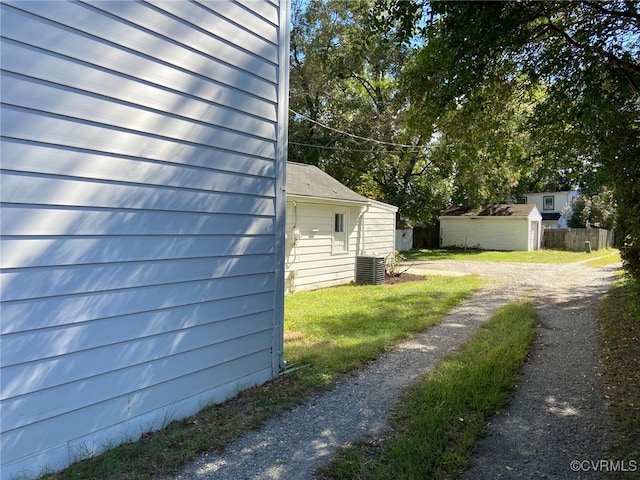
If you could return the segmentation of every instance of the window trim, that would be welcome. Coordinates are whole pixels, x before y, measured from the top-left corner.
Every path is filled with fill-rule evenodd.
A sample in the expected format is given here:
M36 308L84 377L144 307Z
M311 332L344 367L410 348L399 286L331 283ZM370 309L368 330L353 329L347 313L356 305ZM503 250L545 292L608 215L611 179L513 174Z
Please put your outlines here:
M347 226L349 221L349 209L335 209L333 212L333 225L331 239L331 255L345 255L349 253L349 238ZM336 240L342 243L341 248L336 245ZM343 231L338 231L336 230L341 227Z
M555 209L555 197L553 196L543 196L543 211L547 211L551 210L551 211ZM548 200L550 200L551 205L547 207Z

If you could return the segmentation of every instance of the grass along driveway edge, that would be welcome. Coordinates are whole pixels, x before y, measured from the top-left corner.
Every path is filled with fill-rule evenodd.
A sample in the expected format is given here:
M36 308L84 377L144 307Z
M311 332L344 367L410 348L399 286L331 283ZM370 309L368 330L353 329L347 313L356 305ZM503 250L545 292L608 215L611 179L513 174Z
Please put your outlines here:
M592 261L606 257L611 257L603 264L620 261L618 249L601 249L590 253L558 250L547 250L543 249L532 251L489 251L474 249L421 249L402 252L407 262L418 261L451 260L484 261L553 264L561 264L584 261ZM593 266L602 266L597 264Z
M458 352L443 361L429 374L408 390L390 421L393 434L380 445L361 441L339 452L330 466L317 472L319 478L326 480L345 479L383 479L394 478L419 479L454 478L468 466L469 457L486 428L487 421L507 403L518 374L528 355L535 335L534 326L536 315L534 308L528 303L513 303L502 306Z

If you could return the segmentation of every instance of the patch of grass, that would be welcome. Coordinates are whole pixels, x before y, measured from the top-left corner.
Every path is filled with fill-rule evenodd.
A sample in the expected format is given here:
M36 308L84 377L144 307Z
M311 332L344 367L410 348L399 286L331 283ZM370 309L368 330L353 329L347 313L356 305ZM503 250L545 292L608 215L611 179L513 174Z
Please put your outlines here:
M137 480L159 478L175 475L182 466L208 451L220 452L231 442L249 430L259 428L274 416L307 400L311 394L327 389L343 376L360 367L406 336L435 324L456 304L481 285L481 279L471 276L453 279L432 277L427 280L390 285L362 286L351 285L289 295L285 300L285 358L291 363L308 366L261 386L246 390L227 402L212 406L185 420L173 422L162 430L146 434L138 441L118 446L96 457L75 463L61 472L42 476L47 480Z
M441 260L458 260L533 263L558 264L575 262L585 260L596 259L618 253L616 249L601 249L590 253L555 250L517 251L489 251L473 249L420 249L402 253L408 261Z
M439 364L435 370L408 390L390 421L393 434L380 445L361 441L341 451L335 458L331 466L318 472L321 479L422 479L453 478L468 467L470 453L474 450L477 440L485 432L487 421L507 403L520 369L527 357L534 334L535 311L530 304L514 303L502 307L493 316L456 354Z
M374 359L386 348L414 333L424 330L440 321L444 315L467 296L469 292L480 285L480 279L471 275L454 279L434 276L427 281L404 282L393 285L343 286L307 292L301 292L285 297L285 358L293 364L313 364L313 372L303 372L305 377L319 375L330 383L337 375L357 368L367 361Z
M619 251L615 249L607 250L611 253L609 255L601 256L592 260L590 260L584 263L585 265L590 267L599 268L609 266L621 262L621 257Z
M599 313L602 348L601 356L605 369L605 374L603 380L609 413L613 421L613 431L611 437L611 458L629 461L640 460L640 285L629 274L621 274L602 301Z

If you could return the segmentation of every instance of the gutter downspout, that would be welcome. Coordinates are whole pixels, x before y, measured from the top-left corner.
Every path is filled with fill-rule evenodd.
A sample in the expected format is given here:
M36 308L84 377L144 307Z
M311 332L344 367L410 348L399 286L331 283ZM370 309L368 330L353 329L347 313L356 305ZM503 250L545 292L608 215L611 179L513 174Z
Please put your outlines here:
M290 20L290 7L289 0L279 0L279 28L278 75L279 79L278 90L278 123L276 148L275 213L275 273L272 339L272 378L279 377L279 372L287 366L284 358L284 325L285 265L286 211L286 168L288 140L289 82Z

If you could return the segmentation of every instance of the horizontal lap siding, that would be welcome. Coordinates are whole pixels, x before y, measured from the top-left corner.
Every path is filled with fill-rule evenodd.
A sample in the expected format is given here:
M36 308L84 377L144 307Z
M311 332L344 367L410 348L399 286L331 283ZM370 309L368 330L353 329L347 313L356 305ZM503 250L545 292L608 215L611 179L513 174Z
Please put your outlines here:
M280 69L280 14L277 4L212 2L104 2L85 4L58 2L9 2L2 5L2 113L1 244L2 318L1 331L2 479L16 473L37 474L43 467L60 468L82 454L98 452L107 445L136 437L170 419L192 414L210 401L222 401L242 387L264 381L273 375L274 322L277 315L278 274L279 122Z
M285 260L287 291L306 290L348 283L355 279L355 254L362 249L361 215L362 209L353 206L334 204L311 203L296 201L298 207L294 207L293 201L287 201L287 236ZM332 252L334 213L339 211L347 213L349 223L344 225L348 233L348 252L336 254ZM301 237L295 246L292 239L294 224L300 232Z
M441 247L457 247L476 248L488 250L528 250L528 223L526 218L492 218L488 217L475 219L467 218L441 218L440 225Z
M382 256L386 256L394 253L395 249L395 228L396 208L389 206L383 206L376 203L372 203L367 210L364 216L364 226L365 250L370 253Z

